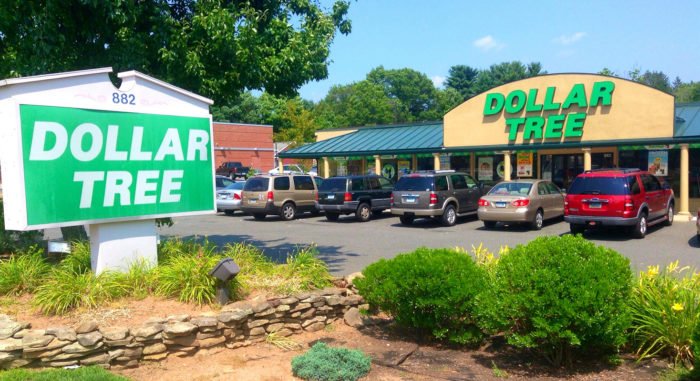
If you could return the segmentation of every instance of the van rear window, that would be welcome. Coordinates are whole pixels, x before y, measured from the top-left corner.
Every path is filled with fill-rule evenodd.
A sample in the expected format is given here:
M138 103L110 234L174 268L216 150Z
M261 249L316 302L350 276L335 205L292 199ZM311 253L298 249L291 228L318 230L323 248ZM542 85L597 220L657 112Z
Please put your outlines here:
M324 180L319 187L319 191L324 192L346 192L346 185L347 179L343 178L330 178Z
M400 178L394 186L394 190L399 191L432 191L434 186L434 182L432 177L424 177L422 176L412 177L409 175Z
M577 177L572 183L566 194L582 195L586 194L595 195L601 194L606 195L625 195L629 194L629 186L627 177Z
M252 177L254 178L249 178L246 182L243 190L246 191L258 192L263 191L268 191L269 178L261 177Z

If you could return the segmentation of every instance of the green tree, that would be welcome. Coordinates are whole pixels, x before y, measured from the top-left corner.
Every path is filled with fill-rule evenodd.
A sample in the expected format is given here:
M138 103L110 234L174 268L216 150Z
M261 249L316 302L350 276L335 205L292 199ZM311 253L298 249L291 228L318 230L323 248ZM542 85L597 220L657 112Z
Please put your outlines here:
M0 8L0 78L108 66L117 70L136 69L213 99L218 103L237 98L245 89L264 89L272 94L293 95L305 82L327 78L330 46L337 32L348 34L352 27L346 16L350 3L345 0L334 1L331 9L325 9L315 0L214 1L210 0L99 1L79 0L54 1L40 0L2 0Z
M680 103L695 102L700 102L700 82L692 82L688 83L684 83L678 86L678 87L675 91L676 101Z
M661 71L649 71L647 70L636 79L636 81L665 92L671 93L672 91L671 85L669 79L667 75Z
M616 77L618 76L615 72L610 69L606 67L605 67L600 71L597 73L601 75L612 76Z
M475 82L475 94L479 94L501 85L515 81L547 73L543 71L540 63L535 62L525 65L517 60L510 62L505 62L498 64L491 65L489 69L480 71Z
M283 128L274 136L274 141L285 141L292 142L292 147L315 141L316 122L313 114L304 103L304 101L298 98L288 99L285 103L285 109L282 118L287 126Z
M380 66L369 72L366 79L371 82L381 86L388 97L396 100L403 105L410 115L405 121L425 120L424 113L429 113L435 109L436 105L436 96L437 90L428 76L412 69L405 68L401 69L387 70ZM403 121L402 110L396 110L400 112L394 116L397 121Z
M389 97L382 86L369 81L361 81L347 85L337 85L332 87L324 99L319 102L314 111L319 128L333 128L396 123L407 119L408 112L398 100Z
M480 70L466 65L456 65L449 68L448 76L445 83L447 88L451 88L459 92L464 101L472 97L477 94L475 91L475 82Z

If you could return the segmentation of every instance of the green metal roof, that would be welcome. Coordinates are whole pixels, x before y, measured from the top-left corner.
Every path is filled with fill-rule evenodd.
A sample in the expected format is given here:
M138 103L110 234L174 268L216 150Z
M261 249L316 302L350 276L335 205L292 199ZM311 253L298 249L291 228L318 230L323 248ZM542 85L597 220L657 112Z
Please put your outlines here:
M435 122L428 124L400 125L391 126L363 127L354 132L318 142L304 145L278 154L283 158L299 158L341 156L374 155L389 155L411 153L436 152L441 150L443 145L443 122Z
M687 137L700 136L700 102L694 103L676 104L675 114L674 137L678 138L681 137Z

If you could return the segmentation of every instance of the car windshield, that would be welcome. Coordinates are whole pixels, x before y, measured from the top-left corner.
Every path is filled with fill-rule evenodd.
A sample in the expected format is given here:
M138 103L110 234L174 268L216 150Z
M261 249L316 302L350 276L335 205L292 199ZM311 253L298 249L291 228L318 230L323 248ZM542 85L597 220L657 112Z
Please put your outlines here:
M254 177L256 178L251 178L247 180L243 189L245 191L251 191L256 192L263 191L267 191L269 182L269 178L263 177Z
M347 179L343 178L331 178L323 181L320 186L319 191L324 192L345 192Z
M225 189L228 190L242 190L244 187L245 182L234 182L226 187Z
M434 187L434 180L432 177L416 176L415 177L408 175L400 178L395 185L394 190L399 191L432 191Z
M488 193L490 195L505 195L526 196L529 194L532 187L532 183L527 183L511 182L509 183L500 183L494 186Z
M583 195L587 194L594 195L602 194L607 195L625 195L629 194L629 186L626 178L620 177L577 177L568 189L567 194L578 195Z

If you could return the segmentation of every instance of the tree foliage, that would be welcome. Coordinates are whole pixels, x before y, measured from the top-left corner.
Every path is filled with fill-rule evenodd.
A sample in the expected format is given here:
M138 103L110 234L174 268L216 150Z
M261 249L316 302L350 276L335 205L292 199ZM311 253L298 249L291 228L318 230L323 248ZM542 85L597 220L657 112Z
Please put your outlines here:
M331 9L323 9L316 0L203 1L185 0L122 1L69 0L59 2L43 0L2 0L0 6L0 78L109 66L118 71L135 69L221 102L236 98L246 89L264 89L272 94L293 95L305 82L327 78L330 46L336 33L348 34L352 27L346 17L350 2L343 0L334 1Z
M547 73L542 70L541 64L537 62L533 62L526 65L518 61L513 61L492 65L487 69L480 70L464 65L457 65L450 68L446 84L448 88L452 88L456 90L462 95L462 99L466 100L476 95L489 90L495 87L511 82Z

